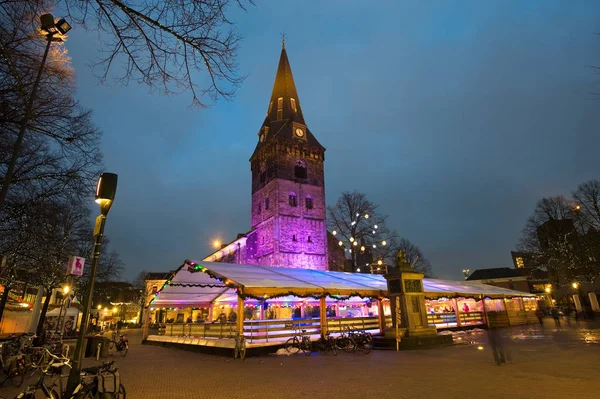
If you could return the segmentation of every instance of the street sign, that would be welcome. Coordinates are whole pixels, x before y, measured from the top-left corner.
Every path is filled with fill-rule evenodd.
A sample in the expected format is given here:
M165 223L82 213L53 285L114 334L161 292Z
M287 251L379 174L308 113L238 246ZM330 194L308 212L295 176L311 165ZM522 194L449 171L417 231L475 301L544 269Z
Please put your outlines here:
M83 269L85 262L85 258L81 257L73 256L71 256L67 267L67 275L71 275L80 276L83 274Z

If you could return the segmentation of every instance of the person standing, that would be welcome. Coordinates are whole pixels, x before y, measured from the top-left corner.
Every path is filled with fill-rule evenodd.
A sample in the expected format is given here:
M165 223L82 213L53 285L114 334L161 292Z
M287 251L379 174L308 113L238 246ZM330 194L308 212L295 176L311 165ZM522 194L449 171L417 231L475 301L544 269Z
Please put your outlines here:
M506 359L503 342L501 335L496 325L491 324L488 329L488 339L493 353L494 359L495 364L499 366L506 363Z
M538 308L535 313L537 318L538 318L539 322L541 327L543 327L543 315L544 315L542 310Z

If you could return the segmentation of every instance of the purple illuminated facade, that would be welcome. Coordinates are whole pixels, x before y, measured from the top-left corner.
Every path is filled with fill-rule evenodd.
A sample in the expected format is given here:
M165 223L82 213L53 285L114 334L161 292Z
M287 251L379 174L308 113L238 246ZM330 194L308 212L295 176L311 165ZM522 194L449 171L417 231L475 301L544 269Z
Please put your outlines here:
M325 149L314 136L305 122L285 47L283 46L266 118L258 132L257 145L250 159L252 175L252 194L251 231L207 257L205 260L312 269L328 270L328 262L324 173L324 157Z

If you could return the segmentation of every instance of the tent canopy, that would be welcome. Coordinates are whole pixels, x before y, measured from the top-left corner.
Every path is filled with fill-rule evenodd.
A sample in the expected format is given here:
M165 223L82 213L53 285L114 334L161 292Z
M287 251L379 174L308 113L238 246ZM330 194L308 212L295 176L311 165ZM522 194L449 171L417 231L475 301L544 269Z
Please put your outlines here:
M186 261L169 279L151 302L151 306L185 306L206 305L212 303L235 303L239 294L249 303L281 301L283 297L309 297L316 298L325 297L331 300L344 300L357 297L368 298L379 298L387 296L387 283L383 275L310 270L306 269L205 262ZM497 287L475 282L442 280L424 278L423 282L425 295L429 297L446 296L526 297L532 294Z

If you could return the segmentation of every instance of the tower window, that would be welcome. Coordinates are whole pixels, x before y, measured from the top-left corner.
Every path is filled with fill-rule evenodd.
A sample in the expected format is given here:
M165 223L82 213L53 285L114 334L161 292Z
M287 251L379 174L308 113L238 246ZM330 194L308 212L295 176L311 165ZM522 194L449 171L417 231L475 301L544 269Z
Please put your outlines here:
M268 199L267 197L265 200L265 210L269 209L270 201L269 197Z
M266 175L267 175L266 171L262 171L260 174L260 183L261 185L265 183L266 181Z
M312 242L310 234L307 239L307 242L311 243Z
M306 198L305 199L305 203L306 209L313 209L313 199L309 197L308 197Z
M289 205L295 207L297 206L297 199L296 194L292 193L290 194L289 195Z
M261 203L258 204L257 213L260 214L261 214L261 209L262 211L261 207Z
M297 241L296 236L297 235L293 235L292 237L292 241Z
M278 120L282 119L283 103L283 98L278 98L277 107L277 118Z
M306 179L307 177L307 170L306 163L305 161L300 159L295 162L294 170L294 174L296 178L301 179Z
M290 99L291 107L294 111L295 112L297 112L296 103L295 99L293 98Z

